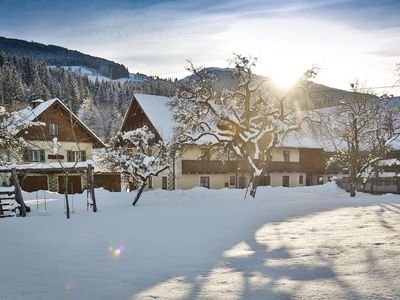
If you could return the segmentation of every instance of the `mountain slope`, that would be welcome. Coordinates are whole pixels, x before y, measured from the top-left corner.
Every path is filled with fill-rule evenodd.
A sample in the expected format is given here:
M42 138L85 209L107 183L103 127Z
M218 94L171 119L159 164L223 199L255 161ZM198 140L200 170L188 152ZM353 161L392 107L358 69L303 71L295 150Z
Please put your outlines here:
M299 106L310 108L319 108L337 105L341 99L353 97L352 92L347 91L326 86L318 83L310 82L309 93L309 97L302 95L296 95L296 98L286 102L291 103L295 100ZM215 75L216 79L215 86L218 89L226 88L230 90L234 89L234 88L237 83L233 75L235 69L231 68L222 68L210 67L206 69L208 73ZM254 74L260 79L264 80L268 86L275 94L284 93L279 87L274 84L271 78ZM180 80L181 83L195 79L195 75L190 75Z
M49 65L70 66L82 66L94 69L98 72L98 74L112 79L129 78L129 73L127 68L123 65L105 59L92 56L76 51L53 45L46 45L34 42L30 42L22 40L0 37L0 51L10 54L14 54L26 56L30 56L44 62Z

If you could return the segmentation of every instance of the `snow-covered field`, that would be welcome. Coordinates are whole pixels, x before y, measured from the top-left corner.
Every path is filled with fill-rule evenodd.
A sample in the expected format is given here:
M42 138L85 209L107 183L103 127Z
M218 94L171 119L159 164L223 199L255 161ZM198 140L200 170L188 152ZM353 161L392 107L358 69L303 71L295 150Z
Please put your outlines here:
M400 196L395 195L376 196L361 194L352 199L332 183L322 186L299 188L260 188L256 199L243 199L243 190L208 190L199 188L187 191L157 191L145 193L135 208L130 205L134 194L97 191L99 212L86 212L86 195L75 195L73 200L74 212L70 220L65 219L62 197L56 194L46 193L47 211L42 203L36 208L36 193L25 194L25 199L31 199L32 213L26 218L12 218L0 219L0 299L241 299L363 299L367 298L400 299L400 287L398 283L400 271ZM38 192L38 199L43 198L44 192Z

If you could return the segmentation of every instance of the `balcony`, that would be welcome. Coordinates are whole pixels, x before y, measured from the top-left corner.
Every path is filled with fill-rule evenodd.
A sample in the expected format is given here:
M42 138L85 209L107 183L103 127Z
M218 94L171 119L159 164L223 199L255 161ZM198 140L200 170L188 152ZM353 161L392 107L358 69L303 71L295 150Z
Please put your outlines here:
M248 168L245 167L241 161L234 161L200 160L182 160L182 174L220 174L240 172L247 172ZM300 162L271 162L268 169L268 172L292 172L307 171L305 170L301 170Z

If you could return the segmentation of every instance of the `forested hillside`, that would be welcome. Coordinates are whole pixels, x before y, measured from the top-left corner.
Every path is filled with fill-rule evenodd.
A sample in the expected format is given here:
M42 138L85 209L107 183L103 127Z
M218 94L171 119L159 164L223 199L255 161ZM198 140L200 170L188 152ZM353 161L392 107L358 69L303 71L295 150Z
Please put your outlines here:
M22 56L30 56L40 61L46 62L48 65L63 66L85 66L97 70L98 74L107 77L111 79L128 78L129 74L128 69L123 65L101 58L89 55L76 51L53 45L46 45L34 42L30 42L22 40L0 37L0 49L4 52L10 54L14 54Z
M119 126L133 93L141 93L170 96L175 92L175 83L169 80L157 79L141 82L127 81L123 83L114 81L91 81L87 77L56 67L49 68L46 64L31 57L6 54L0 51L0 105L11 107L18 107L21 103L25 106L35 99L41 98L45 100L57 97L70 107L74 112L79 114L97 134L105 140L109 140L115 128Z

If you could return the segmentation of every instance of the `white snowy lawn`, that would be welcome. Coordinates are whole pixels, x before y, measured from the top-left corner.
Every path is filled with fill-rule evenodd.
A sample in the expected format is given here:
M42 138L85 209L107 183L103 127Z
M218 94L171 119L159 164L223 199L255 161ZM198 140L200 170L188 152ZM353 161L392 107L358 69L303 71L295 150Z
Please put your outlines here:
M172 192L158 191L145 193L136 208L130 205L134 194L97 191L99 213L86 212L86 195L74 196L74 212L70 220L66 220L61 195L47 193L47 211L42 203L36 208L36 193L25 194L25 199L31 199L32 213L26 218L12 218L0 219L0 299L296 299L399 299L400 249L400 197L396 195L374 196L360 193L353 199L332 184L322 186L299 188L260 188L256 199L243 199L243 190L213 190L199 189ZM39 192L38 197L43 198L44 192Z

